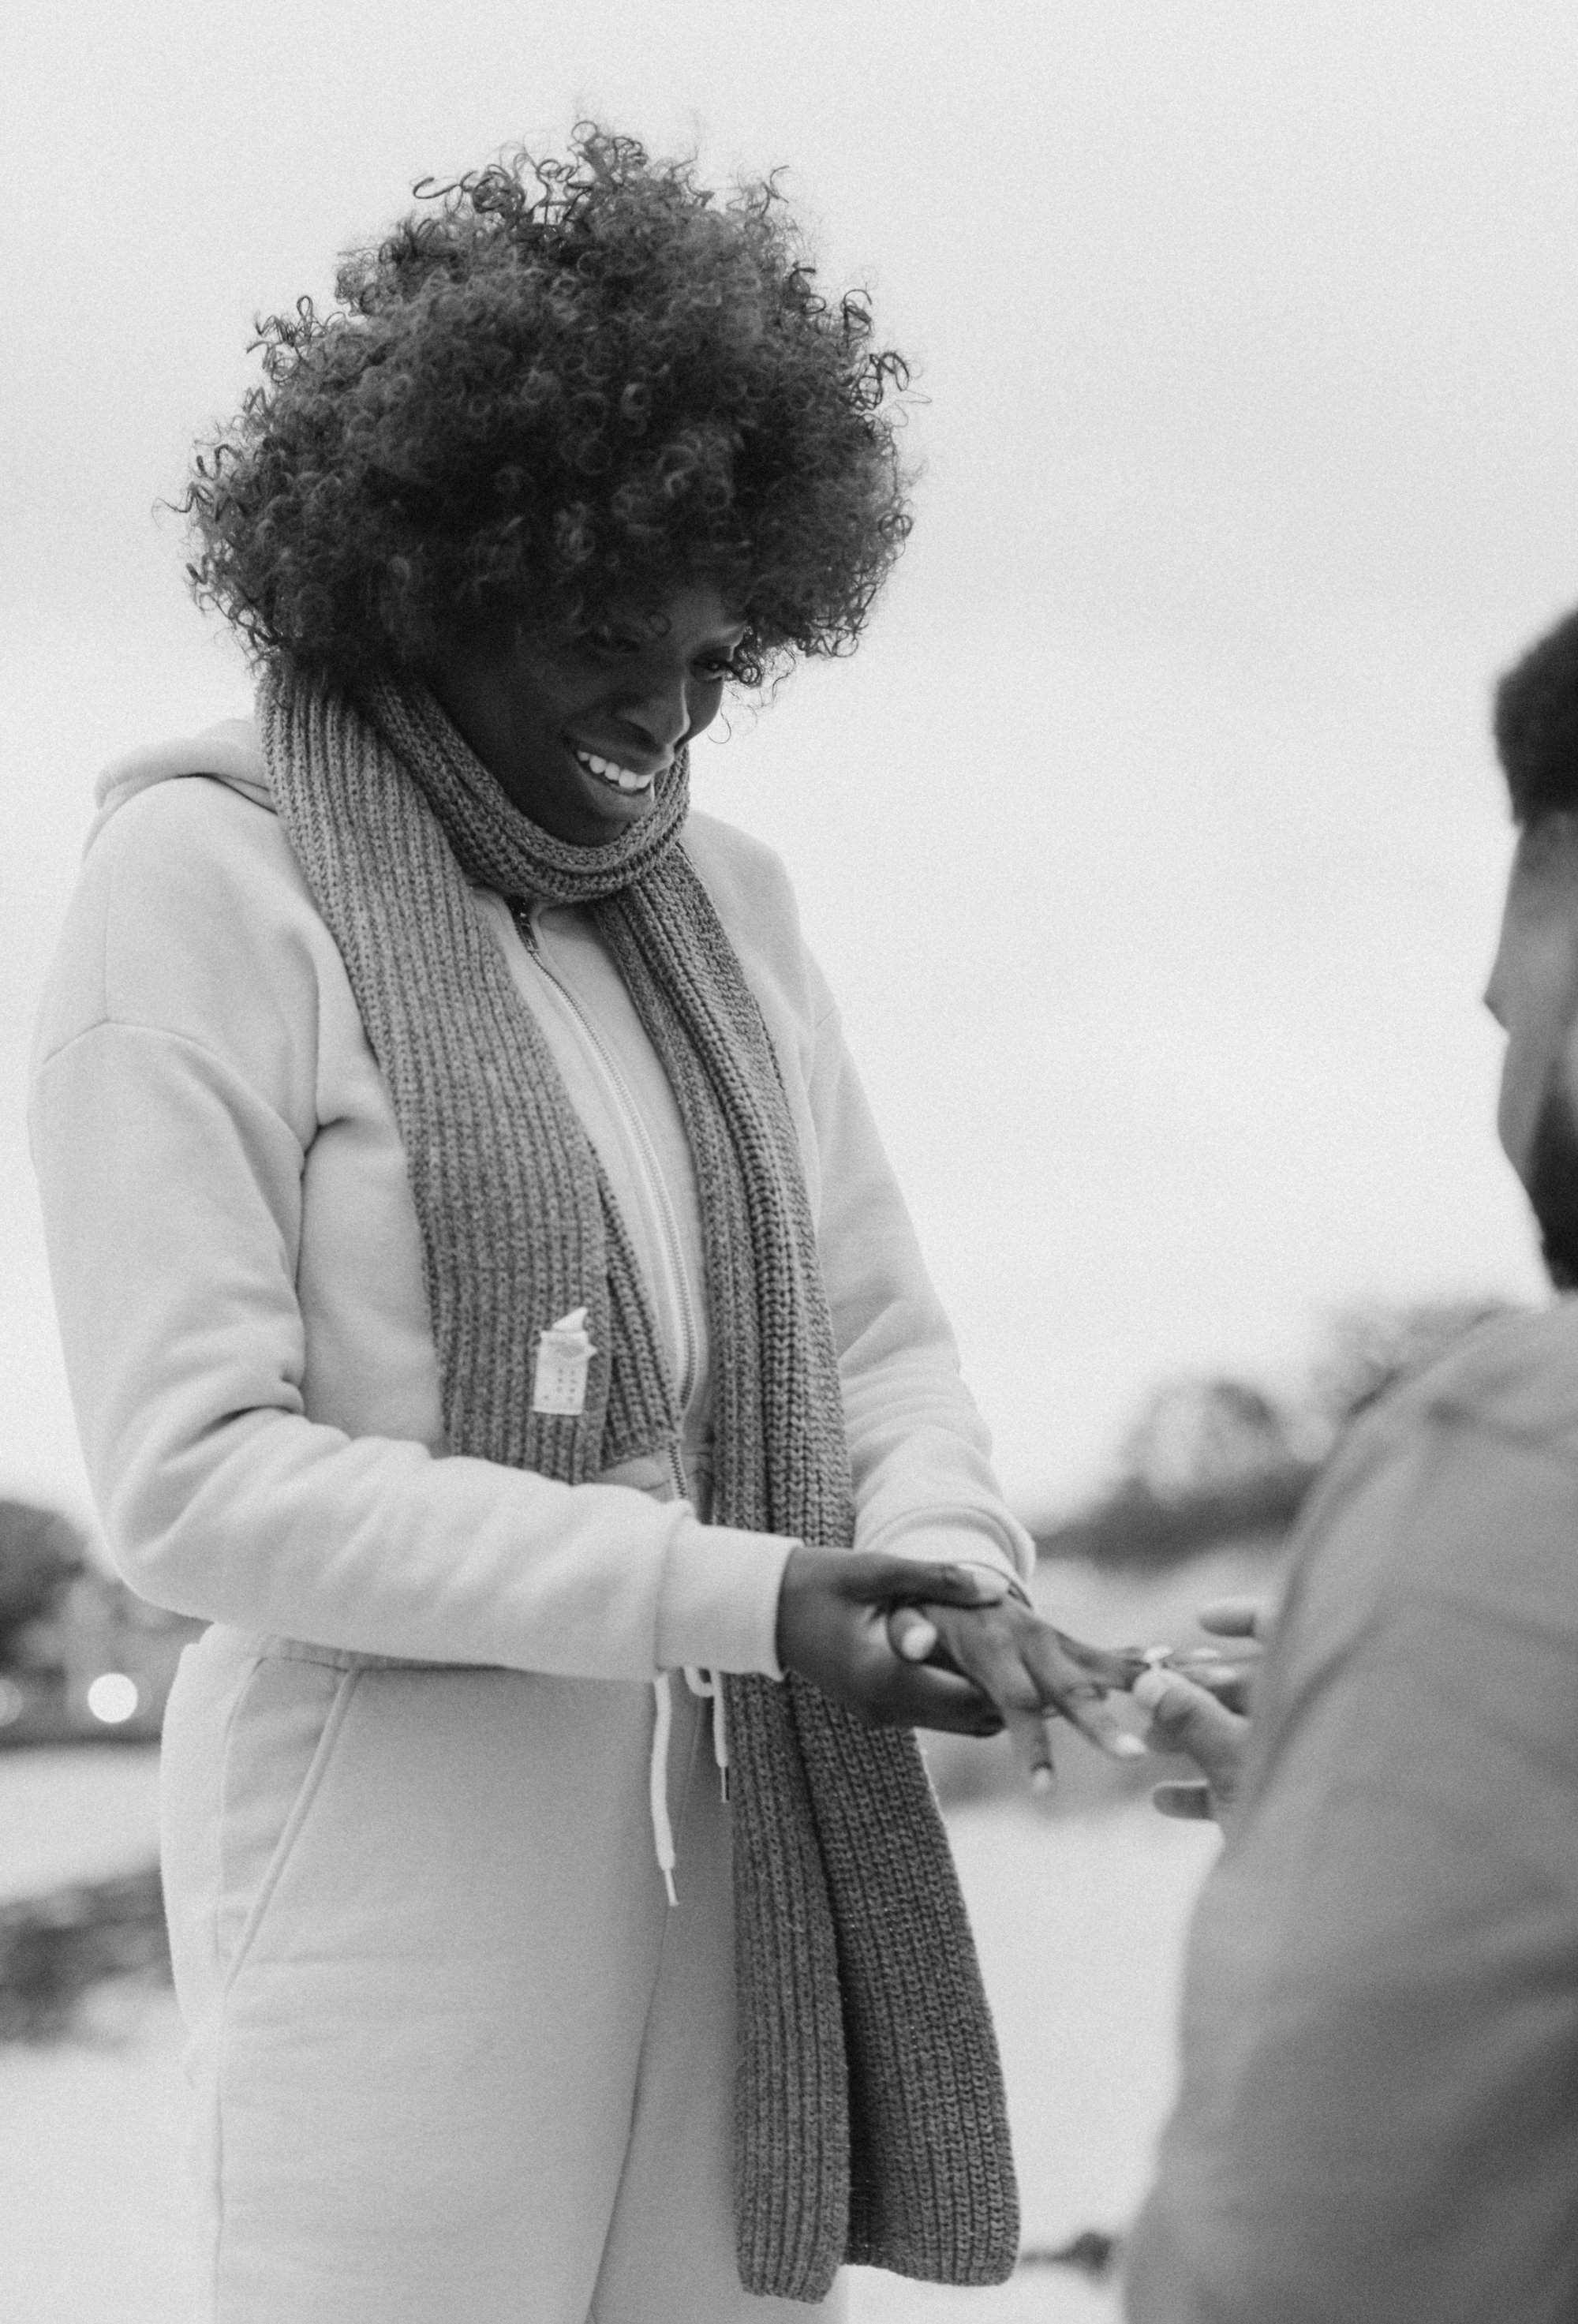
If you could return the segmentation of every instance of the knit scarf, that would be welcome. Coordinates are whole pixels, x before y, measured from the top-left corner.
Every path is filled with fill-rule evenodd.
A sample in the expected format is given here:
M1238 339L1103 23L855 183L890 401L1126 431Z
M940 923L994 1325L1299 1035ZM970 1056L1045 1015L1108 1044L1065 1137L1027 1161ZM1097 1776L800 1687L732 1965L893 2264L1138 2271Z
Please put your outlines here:
M470 890L586 907L611 952L670 1082L696 1165L715 1364L715 1521L831 1545L853 1543L854 1505L835 1347L795 1131L766 1027L727 936L681 844L688 788L684 758L660 779L648 815L600 848L562 844L516 810L424 687L375 683L355 706L281 673L263 684L259 717L275 804L320 912L338 945L372 1048L391 1091L420 1223L450 1448L575 1484L676 1441L678 1416L633 1250L610 1188L540 1032ZM739 2272L748 2292L812 2302L826 2297L842 2261L957 2285L1001 2282L1015 2264L1017 2205L996 2045L947 1840L912 1734L872 1729L793 1674L723 1678L731 1766L737 2006L734 2201ZM540 1331L583 1305L595 1353L581 1413L533 1412L532 1368Z

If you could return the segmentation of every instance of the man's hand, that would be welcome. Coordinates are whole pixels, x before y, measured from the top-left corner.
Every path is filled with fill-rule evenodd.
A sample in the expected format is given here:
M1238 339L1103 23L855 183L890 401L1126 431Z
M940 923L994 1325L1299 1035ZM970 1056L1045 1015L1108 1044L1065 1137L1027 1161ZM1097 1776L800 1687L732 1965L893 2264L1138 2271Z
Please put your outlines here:
M1054 1780L1049 1724L1065 1717L1109 1756L1124 1759L1141 1756L1144 1748L1105 1704L1108 1690L1127 1691L1135 1674L1137 1657L1084 1645L1057 1629L1020 1600L1008 1594L985 1609L965 1609L928 1601L921 1610L901 1609L891 1617L889 1628L900 1655L966 1675L995 1706L1033 1790L1047 1791Z
M1249 1731L1249 1702L1255 1665L1274 1618L1275 1608L1252 1599L1219 1600L1199 1610L1198 1625L1212 1635L1241 1640L1240 1652L1230 1659L1209 1649L1178 1656L1177 1665L1149 1666L1134 1682L1131 1693L1150 1717L1149 1747L1159 1753L1181 1754L1193 1759L1205 1780L1169 1782L1157 1786L1151 1797L1159 1812L1182 1820L1226 1820L1237 1797Z
M923 1727L976 1736L996 1734L1004 1723L992 1699L960 1672L907 1658L895 1651L887 1626L893 1609L924 1599L935 1612L984 1611L1008 1592L1008 1578L983 1566L924 1565L900 1557L799 1545L790 1553L780 1586L776 1646L780 1665L799 1673L869 1724Z
M1159 1812L1180 1820L1224 1820L1236 1798L1249 1729L1248 1718L1230 1709L1213 1693L1176 1670L1148 1668L1134 1683L1132 1696L1150 1716L1148 1747L1159 1754L1185 1754L1202 1770L1204 1781L1171 1781L1156 1786L1151 1796Z

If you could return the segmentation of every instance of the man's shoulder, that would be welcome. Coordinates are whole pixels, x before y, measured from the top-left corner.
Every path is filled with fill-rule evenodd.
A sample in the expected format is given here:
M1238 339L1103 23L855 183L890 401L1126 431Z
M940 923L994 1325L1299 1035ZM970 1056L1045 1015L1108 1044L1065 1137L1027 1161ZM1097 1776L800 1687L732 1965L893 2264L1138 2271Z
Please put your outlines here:
M1481 1324L1382 1402L1374 1417L1392 1434L1410 1435L1457 1423L1571 1458L1578 1471L1578 1296L1568 1296L1536 1310L1499 1316Z
M1380 1400L1349 1431L1300 1520L1293 1594L1302 1609L1305 1628L1353 1639L1370 1628L1385 1607L1430 1597L1521 1607L1532 1619L1578 1622L1578 1298L1564 1298L1546 1308L1482 1324L1438 1360Z

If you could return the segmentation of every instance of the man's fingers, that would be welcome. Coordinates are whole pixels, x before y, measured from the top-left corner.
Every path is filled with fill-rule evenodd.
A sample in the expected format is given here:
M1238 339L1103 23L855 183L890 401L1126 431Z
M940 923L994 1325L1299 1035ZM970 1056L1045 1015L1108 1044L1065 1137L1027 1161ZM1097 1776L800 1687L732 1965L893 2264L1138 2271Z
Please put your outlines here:
M1162 1666L1164 1673L1169 1672L1185 1678L1211 1693L1220 1702L1235 1712L1245 1713L1249 1708L1250 1696L1260 1668L1258 1650L1250 1649L1252 1659L1231 1659L1212 1648L1180 1652Z
M1195 1618L1199 1628L1215 1636L1251 1638L1263 1643L1269 1636L1278 1609L1272 1600L1239 1596L1211 1601L1198 1609Z
M1250 1711L1251 1692L1256 1673L1252 1667L1223 1665L1220 1670L1209 1673L1189 1672L1185 1674L1213 1696L1224 1708L1236 1714L1247 1716Z
M1209 1786L1202 1782L1168 1782L1156 1786L1151 1793L1152 1803L1159 1812L1175 1820L1213 1821L1213 1812Z
M1192 1757L1210 1782L1229 1792L1234 1787L1243 1751L1246 1721L1220 1703L1213 1695L1176 1673L1151 1669L1135 1683L1132 1698L1149 1712L1157 1744L1164 1750L1182 1752Z

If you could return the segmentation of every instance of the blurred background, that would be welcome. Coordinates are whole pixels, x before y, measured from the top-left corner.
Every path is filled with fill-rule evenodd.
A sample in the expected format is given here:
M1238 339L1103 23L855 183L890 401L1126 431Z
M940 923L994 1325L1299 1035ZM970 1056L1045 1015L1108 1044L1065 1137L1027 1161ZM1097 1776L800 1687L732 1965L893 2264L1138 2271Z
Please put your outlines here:
M158 1703L181 1637L104 1582L54 1339L23 1127L29 1023L106 758L247 708L245 669L184 597L177 495L191 439L245 392L254 316L331 291L336 253L396 215L418 177L459 172L514 141L551 148L580 114L699 156L715 181L782 165L828 284L869 286L883 336L914 360L919 523L897 581L854 660L804 671L697 752L700 803L765 836L788 860L1018 1504L1043 1536L1046 1602L1096 1636L1160 1635L1224 1576L1271 1589L1302 1484L1353 1396L1488 1306L1542 1296L1531 1232L1492 1133L1498 1041L1480 1006L1509 840L1486 726L1493 676L1577 595L1577 23L1558 0L1318 0L1272 13L1237 0L1006 0L969 10L863 0L391 5L388 0L89 0L69 15L15 11L0 42L7 199L0 724L11 825L0 874L0 2174L30 2221L7 2323L178 2313L180 2102L151 1864ZM1212 1840L1110 1795L1071 1745L1061 1808L1047 1817L1009 1796L991 1754L940 1768L1008 2050L1031 2254L1074 2253L987 2295L862 2283L863 2318L1110 2314L1105 2245L1137 2200L1167 2085L1178 1937Z

